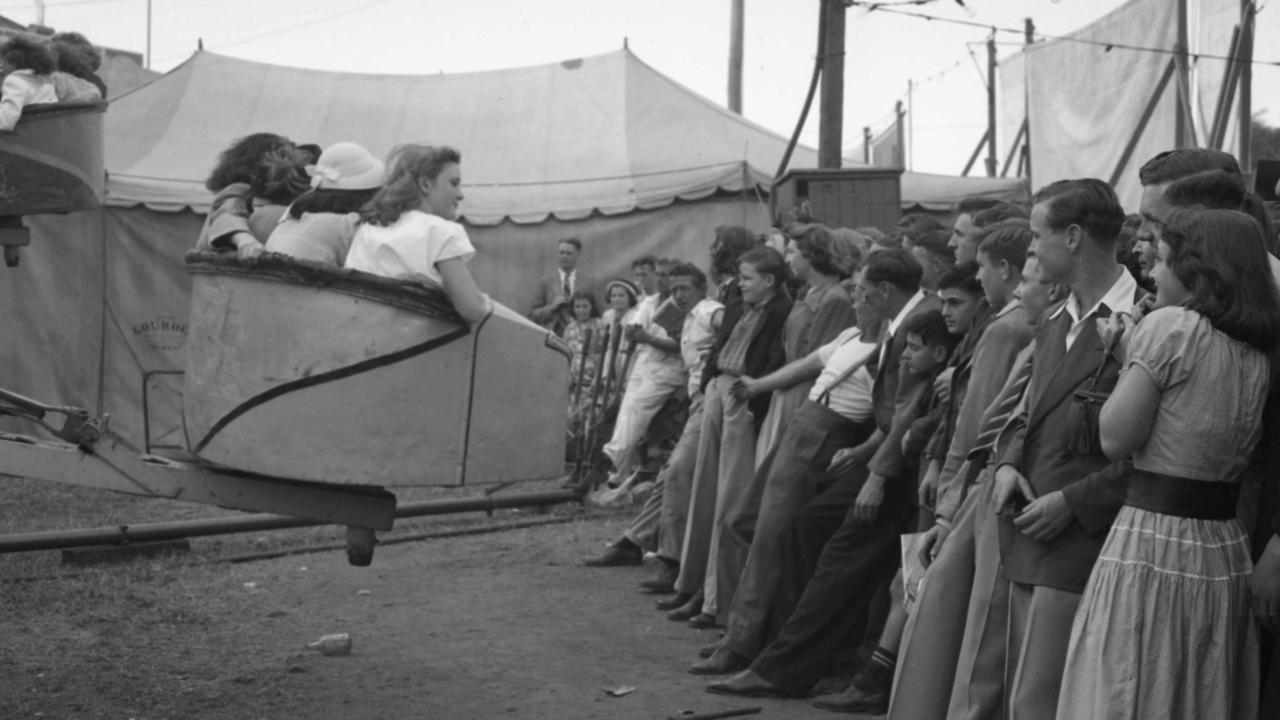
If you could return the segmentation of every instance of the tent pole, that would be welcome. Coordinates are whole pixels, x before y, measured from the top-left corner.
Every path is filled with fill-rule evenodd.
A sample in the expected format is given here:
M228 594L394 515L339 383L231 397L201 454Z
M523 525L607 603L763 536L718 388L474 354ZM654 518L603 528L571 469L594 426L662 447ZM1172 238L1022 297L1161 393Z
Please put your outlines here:
M895 163L897 167L905 167L905 154L906 148L904 143L905 137L905 130L903 121L905 113L903 102L899 99L895 104L896 130L895 128L897 144L895 155Z
M1239 44L1241 32L1241 28L1238 24L1233 30L1222 84L1219 91L1209 136L1208 147L1217 150L1222 149L1231 108L1239 76Z
M993 30L987 42L988 63L987 86L987 113L988 117L986 170L988 177L995 177L997 168L998 156L996 130L996 74L997 69L996 56L995 31Z
M1028 131L1028 122L1025 118L1015 137L1008 154L1007 155L1000 174L1001 177L1006 177L1015 155L1017 155L1024 138Z
M907 92L907 108L906 112L908 125L905 149L907 150L906 156L908 169L913 169L914 165L914 109L913 104L914 84L913 80L909 78Z
M1248 174L1253 174L1253 162L1251 140L1253 118L1251 100L1252 69L1255 21L1257 8L1253 0L1242 0L1242 12L1240 54L1241 65L1240 70L1239 109L1238 115L1239 129L1239 161L1242 171Z
M962 171L962 176L967 176L973 167L981 153L987 140L987 132L984 132L968 161Z
M1194 127L1189 124L1191 103L1189 79L1187 9L1187 0L1177 0L1177 39L1174 56L1177 72L1177 100L1175 112L1175 147L1182 148L1195 145L1194 134Z
M1031 178L1031 147L1029 123L1029 99L1027 95L1027 74L1024 66L1024 80L1023 84L1024 104L1024 119L1023 124L1024 136L1018 163L1017 176L1023 178L1025 169L1025 177ZM1035 27L1032 18L1024 18L1024 48L1031 45L1035 42Z

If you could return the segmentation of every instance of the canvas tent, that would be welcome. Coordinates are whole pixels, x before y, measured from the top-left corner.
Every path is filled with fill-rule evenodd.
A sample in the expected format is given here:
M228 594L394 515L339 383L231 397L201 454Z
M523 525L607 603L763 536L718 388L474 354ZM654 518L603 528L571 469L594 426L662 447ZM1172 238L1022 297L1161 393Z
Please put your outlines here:
M211 196L202 185L218 153L238 137L264 129L322 145L344 140L358 142L380 155L402 141L451 143L463 153L464 214L479 253L471 266L481 287L517 310L527 309L537 276L553 267L554 240L575 235L586 243L581 263L598 277L625 274L629 259L647 252L703 260L713 227L727 223L767 227L767 190L787 140L684 88L625 51L528 68L444 75L371 75L317 71L251 62L201 51L173 71L113 100L107 114L107 207L93 212L31 221L35 243L1 286L4 337L18 339L27 351L10 355L4 385L32 395L112 413L114 430L135 443L181 444L178 404L189 288L181 256L192 244ZM906 173L902 189L904 204L944 210L969 193L1024 200L1027 190L1022 180L954 178ZM799 146L790 166L816 166L816 152Z
M1125 207L1136 213L1141 191L1137 169L1156 153L1179 146L1213 147L1233 152L1238 144L1238 62L1229 64L1223 57L1250 57L1249 44L1236 42L1242 26L1250 29L1252 21L1238 0L1190 0L1181 4L1162 0L1131 0L1073 34L1031 45L1000 63L1001 123L997 134L1006 152L1016 152L1029 131L1032 184L1036 187L1064 178L1096 177L1111 181ZM1184 77L1173 50L1179 45L1179 27L1184 25L1189 56ZM1180 141L1177 132L1181 113L1185 130Z

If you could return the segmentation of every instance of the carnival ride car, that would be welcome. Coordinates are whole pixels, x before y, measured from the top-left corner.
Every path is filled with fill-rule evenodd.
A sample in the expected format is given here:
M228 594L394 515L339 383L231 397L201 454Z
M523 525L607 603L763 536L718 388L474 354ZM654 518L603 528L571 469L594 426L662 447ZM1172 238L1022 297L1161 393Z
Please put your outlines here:
M470 326L456 314L442 290L269 254L252 261L191 252L186 259L192 287L183 406L183 430L189 460L140 455L110 431L108 421L79 408L47 404L0 389L0 414L24 418L43 426L57 441L0 432L0 475L37 478L252 511L293 515L348 526L348 555L354 565L370 562L375 531L391 529L396 507L393 487L495 483L562 476L570 352L557 337L498 303L485 321ZM21 215L78 211L100 206L104 191L102 120L105 104L29 107L13 134L0 136L0 239L9 266L18 264L17 248L30 243Z

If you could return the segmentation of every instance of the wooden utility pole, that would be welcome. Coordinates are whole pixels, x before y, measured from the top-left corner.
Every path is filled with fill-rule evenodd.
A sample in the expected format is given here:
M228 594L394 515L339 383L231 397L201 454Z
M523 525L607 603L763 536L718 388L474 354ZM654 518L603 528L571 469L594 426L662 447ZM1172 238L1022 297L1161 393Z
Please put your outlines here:
M728 108L735 113L742 115L742 107L744 40L744 6L745 0L731 0L731 34L729 48L728 88Z
M819 139L819 168L841 168L843 111L843 88L845 49L845 7L842 0L821 0L825 16L821 81L821 93Z
M996 73L997 69L995 37L994 29L987 43L988 62L987 71L987 104L988 124L987 141L988 149L986 163L987 177L996 177L998 158L996 127L997 120L996 111Z

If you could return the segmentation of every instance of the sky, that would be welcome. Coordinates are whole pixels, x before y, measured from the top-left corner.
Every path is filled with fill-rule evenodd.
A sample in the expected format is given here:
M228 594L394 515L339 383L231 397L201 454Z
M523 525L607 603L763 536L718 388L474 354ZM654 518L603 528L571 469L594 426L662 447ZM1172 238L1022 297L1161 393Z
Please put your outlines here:
M206 50L257 61L318 69L373 73L448 73L536 65L615 51L626 43L640 60L716 103L726 104L731 0L332 0L46 0L44 22L59 30L80 30L97 44L145 53L150 5L151 68L166 72L186 60L201 41ZM895 100L906 100L909 80L917 86L911 96L911 169L958 175L983 132L987 118L984 81L987 30L855 8L847 10L844 144L847 155L855 152L865 125L877 130L891 122ZM743 113L746 118L789 137L798 118L812 70L816 46L819 4L814 0L745 0ZM1078 29L1122 4L1123 0L963 0L928 0L899 9L1017 30L1029 16L1040 34L1059 35ZM1268 124L1280 124L1280 66L1254 66L1253 107ZM1280 2L1259 1L1257 38L1280 37ZM36 21L36 2L0 0L0 14L23 24ZM1015 33L997 33L999 56L1017 52L1022 38ZM817 147L817 101L800 140ZM1280 61L1280 50L1259 41L1254 60Z

